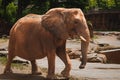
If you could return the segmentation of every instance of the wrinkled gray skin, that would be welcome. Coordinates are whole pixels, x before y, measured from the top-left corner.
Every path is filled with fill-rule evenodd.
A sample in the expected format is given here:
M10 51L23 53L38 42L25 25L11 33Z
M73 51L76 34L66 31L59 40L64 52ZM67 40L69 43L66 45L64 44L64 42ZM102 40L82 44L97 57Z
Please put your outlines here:
M69 56L65 53L66 49L65 50L66 44L66 40L68 37L72 37L75 35L79 36L81 39L81 43L82 59L81 63L80 68L84 68L86 64L87 60L87 51L89 43L90 38L89 33L88 27L86 23L86 20L84 16L82 11L80 9L74 8L69 9L63 8L53 8L55 9L50 9L47 13L41 16L39 15L34 14L30 14L18 20L12 28L10 32L9 50L8 57L7 65L6 65L4 73L10 73L12 72L11 67L11 63L14 57L17 56L31 61L32 67L32 74L38 74L37 66L35 61L36 59L40 59L47 56L48 60L48 73L47 77L51 79L54 79L55 77L55 55L57 54L58 57L62 60L65 65L65 67L61 74L66 77L69 77L70 72L71 68L71 64Z

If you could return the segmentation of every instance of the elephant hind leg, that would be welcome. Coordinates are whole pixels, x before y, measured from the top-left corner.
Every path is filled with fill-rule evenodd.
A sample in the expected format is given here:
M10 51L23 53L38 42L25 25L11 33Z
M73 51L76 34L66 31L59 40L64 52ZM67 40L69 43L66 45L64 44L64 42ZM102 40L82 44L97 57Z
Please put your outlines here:
M11 66L12 61L15 56L15 47L16 41L15 36L12 32L10 35L10 36L8 50L9 50L8 53L8 57L6 66L4 70L4 73L12 73Z
M47 78L48 80L51 79L49 80L56 79L55 72L55 51L52 52L52 50L50 54L49 52L47 56L48 62L48 73Z
M12 73L11 66L12 61L15 56L13 55L8 55L8 58L6 66L4 70L4 74L8 73Z
M31 60L33 61L30 61L32 66L32 74L35 75L41 75L42 73L43 72L38 72L38 70L37 65L35 60Z

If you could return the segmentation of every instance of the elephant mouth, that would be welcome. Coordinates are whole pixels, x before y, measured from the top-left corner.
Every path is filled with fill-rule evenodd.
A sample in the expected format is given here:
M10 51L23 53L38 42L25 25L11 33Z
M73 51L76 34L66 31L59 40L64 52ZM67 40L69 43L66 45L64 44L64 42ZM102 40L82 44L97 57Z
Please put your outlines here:
M83 36L77 35L76 36L82 40L82 41L86 42L87 41ZM74 39L75 37L75 35L71 35L69 33L70 38Z
M74 29L73 28L69 34L70 38L72 38L72 39L76 37L74 36L76 36L82 40L82 41L86 42L87 40L82 36L78 33L76 33L78 32Z

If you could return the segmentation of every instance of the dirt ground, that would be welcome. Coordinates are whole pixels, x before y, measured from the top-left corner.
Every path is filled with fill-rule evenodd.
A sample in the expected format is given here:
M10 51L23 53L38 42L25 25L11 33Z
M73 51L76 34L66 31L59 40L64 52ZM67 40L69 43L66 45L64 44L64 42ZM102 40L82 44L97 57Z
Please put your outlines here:
M80 62L79 59L71 59L72 65L71 76L74 77L72 80L120 80L120 64L111 64L95 63L87 63L87 65L85 69L79 69ZM30 66L26 67L27 68L20 70L22 69L18 69L14 68L13 70L14 74L11 74L7 75L3 74L4 66L0 64L0 80L45 80L45 77L46 73L45 73L42 75L31 75L30 72ZM120 40L117 40L117 37L113 35L108 35L106 36L100 36L96 39L95 40L96 43L109 43L111 45L116 46L120 46ZM56 58L56 73L59 74L60 74L60 72L64 69L64 65L61 60L57 57ZM67 48L79 49L80 47L80 46L79 42L77 42L73 40L71 41L67 41ZM48 68L47 62L47 58L42 58L44 59L37 60L37 62L38 66L44 68ZM8 46L8 42L2 42L1 40L0 44L0 48L3 48ZM93 44L90 44L90 46L93 46Z
M28 67L24 69L20 70L22 69L13 68L13 72L15 73L9 74L3 74L4 68L4 66L0 64L0 80L45 80L45 76L41 75L43 76L39 75L31 75L30 72L30 67Z

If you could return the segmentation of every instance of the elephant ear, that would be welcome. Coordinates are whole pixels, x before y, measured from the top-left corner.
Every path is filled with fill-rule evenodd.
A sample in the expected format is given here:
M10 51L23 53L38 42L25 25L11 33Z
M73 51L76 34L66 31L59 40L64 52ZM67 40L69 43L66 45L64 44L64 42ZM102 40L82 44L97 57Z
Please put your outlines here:
M49 12L44 15L43 15L42 19L42 23L41 21L43 27L47 30L54 36L59 39L67 39L69 37L66 27L64 16L59 10L59 12L53 11L51 11Z

